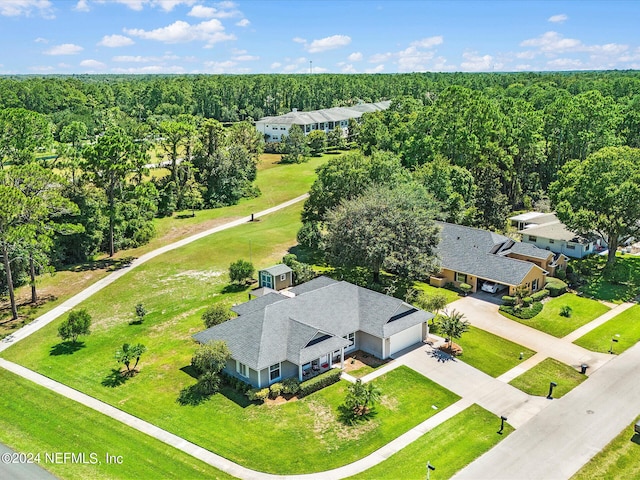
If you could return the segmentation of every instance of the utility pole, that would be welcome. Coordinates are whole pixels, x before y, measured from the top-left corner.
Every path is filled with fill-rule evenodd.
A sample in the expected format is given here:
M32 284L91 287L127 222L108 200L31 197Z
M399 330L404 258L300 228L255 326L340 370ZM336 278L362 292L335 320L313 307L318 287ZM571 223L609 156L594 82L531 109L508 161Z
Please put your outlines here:
M310 74L312 74L312 60L310 60Z

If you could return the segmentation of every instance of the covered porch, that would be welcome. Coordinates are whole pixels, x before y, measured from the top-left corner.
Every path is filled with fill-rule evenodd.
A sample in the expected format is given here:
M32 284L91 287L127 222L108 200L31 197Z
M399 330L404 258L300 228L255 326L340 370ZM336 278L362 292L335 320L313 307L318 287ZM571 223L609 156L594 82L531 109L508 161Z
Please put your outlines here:
M331 336L318 343L313 345L312 348L305 348L301 351L300 360L298 367L298 380L301 382L312 378L333 368L337 368L344 369L345 350L350 346L350 342L346 339L339 337Z

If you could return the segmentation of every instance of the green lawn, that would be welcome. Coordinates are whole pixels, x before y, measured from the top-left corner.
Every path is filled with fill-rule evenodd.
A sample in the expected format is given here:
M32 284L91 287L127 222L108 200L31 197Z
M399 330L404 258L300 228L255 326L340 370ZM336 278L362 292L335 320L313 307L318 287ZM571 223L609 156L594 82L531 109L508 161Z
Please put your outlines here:
M595 300L581 297L571 293L567 293L558 297L550 299L544 303L543 310L539 314L532 318L527 320L517 318L504 312L499 312L504 316L523 324L542 331L559 338L563 337L580 327L597 318L608 311L610 308ZM571 317L567 318L560 315L560 311L563 306L567 306L571 307L572 311Z
M61 396L0 368L0 381L3 387L0 391L0 440L18 452L40 454L40 465L62 479L143 479L166 478L196 479L203 478L228 479L232 477L180 451L108 417ZM97 454L102 464L93 465L54 463L45 463L46 452L83 452L88 456L92 452ZM106 453L123 456L123 464L106 464L105 459Z
M605 480L636 479L640 478L640 463L638 460L640 457L640 435L634 433L633 427L635 423L634 421L630 426L626 428L601 451L594 456L586 465L571 478L571 480ZM640 420L639 416L636 421Z
M640 305L636 305L626 310L590 332L576 340L574 343L590 350L597 352L605 353L610 350L612 337L619 341L613 345L614 353L619 354L637 343L640 339Z
M155 219L156 235L149 243L138 248L117 252L116 259L133 256L137 257L147 252L215 226L273 206L306 193L316 177L315 170L332 156L315 157L305 163L288 165L277 163L277 156L265 154L259 168L256 184L262 193L260 197L241 200L238 205L208 210L197 211L195 217L180 218L176 215L172 217ZM24 305L19 307L20 321L0 326L0 339L40 315L45 313L109 273L108 268L112 261L105 258L91 264L69 267L53 276L45 275L38 277L38 287L40 295L48 301L36 307L32 307L27 300L30 296L30 287L26 286L16 289L17 299L24 299ZM0 323L10 314L9 310L0 311Z
M489 450L514 430L506 423L502 436L497 434L500 424L500 418L475 404L441 424L383 462L351 479L368 480L424 479L426 475L426 462L430 462L437 469L430 475L433 480L442 480L450 478L458 471Z
M540 396L547 396L549 390L550 382L554 381L558 385L554 388L553 395L554 398L559 398L566 394L585 380L587 377L568 365L551 358L547 358L540 363L521 375L515 378L509 383L515 387L531 395Z
M460 299L460 295L456 292L445 288L441 288L435 287L424 282L415 282L414 287L417 290L425 292L428 296L439 295L444 295L447 299L447 303L450 303L456 300Z
M488 332L475 327L471 326L469 331L463 334L457 342L463 349L463 353L459 358L463 361L484 372L494 377L500 376L520 363L520 353L523 353L523 361L535 354L535 352L520 345Z
M640 257L636 255L626 255L618 254L615 266L609 272L605 269L606 257L600 256L592 256L579 260L572 260L571 264L574 270L585 284L578 289L586 296L617 303L631 300L640 294Z

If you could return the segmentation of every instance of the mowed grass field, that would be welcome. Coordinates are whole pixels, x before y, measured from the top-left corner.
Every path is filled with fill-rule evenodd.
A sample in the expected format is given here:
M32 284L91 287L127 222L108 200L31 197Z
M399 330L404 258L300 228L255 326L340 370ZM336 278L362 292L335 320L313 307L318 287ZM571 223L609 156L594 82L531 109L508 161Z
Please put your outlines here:
M509 383L515 387L531 395L540 396L547 396L551 382L558 383L553 392L553 398L559 398L571 391L574 388L587 379L587 376L580 373L575 369L567 365L552 358L547 358L532 368L521 375L515 378Z
M612 344L614 353L619 354L636 344L640 339L640 305L635 305L628 309L576 340L575 344L596 352L607 353L612 345L611 338L615 338L617 342Z
M247 404L246 399L227 391L198 406L182 406L177 401L181 390L196 383L188 373L191 356L197 347L191 336L204 328L200 317L205 308L213 302L238 303L248 299L245 289L228 288L227 272L228 264L239 258L249 258L249 250L257 268L276 263L289 248L300 225L299 216L303 204L297 204L256 222L219 233L163 255L132 271L83 303L94 319L91 335L81 338L82 347L73 352L61 348L56 334L61 318L4 352L5 357L113 405L250 468L276 473L300 473L318 471L352 462L373 451L436 412L429 407L433 404L443 408L459 398L407 368L388 373L387 380L376 381L385 395L372 421L356 427L347 427L338 421L338 406L344 401L346 385L339 384L300 401L277 406ZM114 387L115 352L124 342L145 344L148 350L140 361L140 374ZM135 305L141 301L149 313L141 325L131 325Z
M437 468L430 476L435 480L442 480L450 478L458 471L489 450L515 429L506 423L502 435L497 434L500 424L500 419L490 412L474 404L430 431L380 464L349 479L357 480L420 480L425 478L427 461Z
M117 268L118 262L129 257L135 257L194 234L271 207L306 193L316 177L315 170L330 158L330 155L311 158L307 163L290 165L279 164L279 155L264 154L260 163L256 184L262 193L260 197L241 200L238 205L206 210L196 211L195 217L175 215L171 217L155 219L156 235L149 243L138 248L116 252L114 259L103 257L94 262L84 265L69 266L53 275L40 275L37 281L39 296L45 300L36 306L30 305L30 286L24 286L16 289L19 306L20 321L3 324L11 316L6 307L0 315L0 337L5 336L34 318L45 313L109 273L111 269Z
M221 479L234 478L215 468L138 431L0 368L0 382L3 387L0 391L0 442L9 446L16 452L40 455L39 465L60 478L69 479L150 479L163 478L198 479L202 478ZM84 453L88 462L90 453L95 453L100 463L96 465L47 461L46 454L52 454L57 452ZM122 457L122 464L106 463L106 454Z

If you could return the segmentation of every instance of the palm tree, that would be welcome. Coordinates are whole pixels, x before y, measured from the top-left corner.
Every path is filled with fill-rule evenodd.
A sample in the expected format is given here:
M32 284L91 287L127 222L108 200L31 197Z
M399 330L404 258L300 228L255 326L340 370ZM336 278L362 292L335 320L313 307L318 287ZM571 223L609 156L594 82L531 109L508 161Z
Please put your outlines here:
M372 383L363 384L361 379L357 379L355 383L347 387L348 391L345 401L345 405L357 416L362 416L371 411L369 407L374 405L380 398L381 393L379 389Z
M464 313L458 312L454 309L449 314L446 310L442 317L440 324L441 331L444 333L449 340L449 350L452 350L452 343L453 339L459 339L463 333L469 331L470 323L464 319Z

